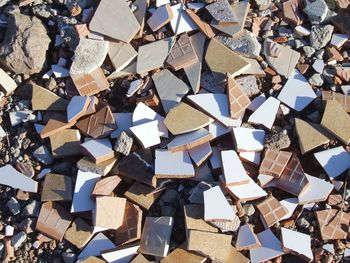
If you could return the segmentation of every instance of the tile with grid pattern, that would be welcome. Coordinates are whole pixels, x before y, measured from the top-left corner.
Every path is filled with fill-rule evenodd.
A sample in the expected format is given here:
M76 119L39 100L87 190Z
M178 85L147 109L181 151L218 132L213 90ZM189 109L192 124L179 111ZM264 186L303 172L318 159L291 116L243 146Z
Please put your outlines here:
M340 210L334 209L325 209L327 210L317 211L316 215L320 229L321 236L323 240L342 239L346 239L348 233L350 220L350 215L347 213Z
M276 177L280 177L292 155L292 153L284 151L272 150L268 149L265 153L264 159L263 160L260 166L259 171L260 174L269 175Z
M175 70L178 70L185 67L189 66L198 61L197 57L191 42L190 39L187 34L184 34L180 36L180 37L174 45L167 59L167 63Z
M132 242L136 240L140 239L141 235L142 210L136 205L132 204L132 203L127 201L126 203L124 216L123 220L123 224L116 230L114 231L115 237L115 244L120 245Z
M277 222L288 213L288 211L285 207L280 204L280 202L271 195L263 201L256 205L257 208L261 214L267 225L270 226L276 223Z
M239 118L244 110L249 106L250 102L249 98L248 98L242 90L241 87L232 77L228 76L227 83L227 91L229 106L230 114L231 118Z
M335 100L339 102L343 107L346 112L350 113L350 96L335 92L331 91L322 91L322 99L325 100Z
M305 190L307 189L307 184L308 186L309 182L305 175L298 157L294 156L292 156L292 157L288 163L282 174L278 180L276 182L276 187L289 193L297 196Z
M77 75L71 75L71 77L78 91L81 96L89 96L94 95L104 90L109 89L109 84L101 68L99 68L90 73L91 74Z

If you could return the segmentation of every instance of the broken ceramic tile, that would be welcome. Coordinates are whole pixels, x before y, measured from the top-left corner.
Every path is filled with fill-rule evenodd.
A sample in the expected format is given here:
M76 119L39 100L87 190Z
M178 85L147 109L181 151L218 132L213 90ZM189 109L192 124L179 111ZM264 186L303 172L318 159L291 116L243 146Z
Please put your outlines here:
M259 165L261 160L261 153L259 152L240 152L239 155L240 159L243 159L241 160L246 161L256 165Z
M212 29L210 25L201 19L196 13L189 9L186 9L186 13L197 26L202 33L208 38L210 39L214 37L215 35L215 34Z
M117 127L110 135L112 139L118 138L122 131L127 132L129 135L131 132L129 128L133 125L132 119L133 113L125 113L119 112L121 113L113 113L115 119L117 124Z
M230 114L231 118L237 119L238 118L242 115L250 103L250 101L248 97L242 90L241 86L228 74L227 75L227 94L229 106Z
M85 222L85 221L80 218L77 218L72 224L70 228L69 227L65 233L64 238L64 239L68 241L75 246L80 249L82 249L88 242L91 238L93 234L92 231L92 227Z
M56 240L61 241L63 237L73 218L68 212L57 203L51 202L47 202L42 204L39 215L36 225L36 229L40 232L47 236Z
M96 208L95 221L94 219L95 226L104 228L109 229L118 229L122 225L124 216L124 212L126 203L126 199L117 197L105 196L96 196Z
M338 49L342 47L344 43L348 41L348 36L345 34L340 34L334 33L332 36L332 38L330 44L334 46Z
M207 142L203 144L188 150L188 152L192 160L195 164L197 167L207 160L212 153L212 150L209 142Z
M77 168L82 171L85 172L92 172L100 175L103 176L107 175L113 167L116 161L116 159L111 159L104 162L102 162L98 164L93 163L88 157L84 157L77 162Z
M53 158L60 158L70 156L79 155L81 154L81 150L80 143L81 136L78 130L74 129L67 129L60 132L50 136L50 142L52 154Z
M256 206L265 222L268 227L272 226L288 213L288 211L285 207L280 204L280 202L271 195L267 198L261 202L256 205Z
M248 109L251 111L255 111L256 110L266 101L266 97L265 94L260 94L260 95L256 97L252 100L250 104L247 108Z
M350 220L350 215L342 210L332 209L325 209L327 210L316 211L316 216L320 230L320 233L323 240L346 239L348 231Z
M292 23L294 26L298 25L302 23L302 18L298 10L299 2L295 0L290 0L283 3L283 11L284 19L288 22Z
M14 92L17 87L17 85L15 81L2 69L0 69L0 90L6 95L4 96L9 96L10 94Z
M121 181L121 179L120 177L116 175L117 176L109 176L102 179L97 182L96 183L92 192L92 195L100 195L109 196L118 185Z
M240 22L236 17L228 1L226 0L220 0L208 5L205 7L206 9L217 22L218 26L227 26L233 24L237 24Z
M237 154L234 150L227 150L225 151L221 151L222 168L224 176L226 186L245 184L249 182L249 177L246 172Z
M110 250L103 251L102 253L102 257L108 262L121 263L125 263L130 262L132 258L136 255L139 248L139 245L137 244L135 245L131 245L126 247L122 247Z
M212 134L213 138L214 139L215 139L226 134L230 133L231 131L230 127L226 127L219 122L217 121L212 122L214 123L209 124L208 129L211 134ZM239 123L238 126L240 125Z
M160 99L164 110L166 113L178 103L188 93L189 89L186 83L182 81L182 80L178 78L167 69L165 69L153 75L152 78Z
M252 152L259 151L263 150L263 147L265 135L265 131L256 129L253 129L240 127L238 128L233 128L233 134L236 145L237 152L242 152L247 151Z
M206 115L185 103L181 102L170 110L167 115L164 121L165 125L173 135L177 135L197 130L206 126L213 122L214 120ZM178 121L181 120L181 122Z
M292 156L292 153L284 151L273 150L267 149L263 160L260 166L259 171L260 174L270 175L276 177L280 177L282 174L289 161Z
M153 32L155 32L157 31L168 23L172 20L174 16L173 15L172 10L170 5L166 4L159 7L153 12L151 16L147 21L148 26L150 27Z
M180 3L172 6L171 7L174 17L171 21L171 25L173 32L177 35L181 34L182 33L194 30L198 29L197 28L196 24L192 21L186 13L185 11L186 9L184 3Z
M153 121L151 121L146 123L131 127L129 128L132 132L137 138L144 148L148 148L152 146L157 145L162 141L160 141L159 132L158 125L159 125L157 120Z
M275 120L279 107L280 103L279 100L278 100L271 96L249 117L248 122L255 124L260 124L264 126L268 129L271 129Z
M86 96L74 96L69 103L67 109L67 122L70 122L78 120L78 119L84 115L87 110L88 107L91 100L90 97Z
M311 87L303 75L293 68L293 71L290 76L279 95L278 94L278 99L285 104L290 107L297 111L301 111L313 101L316 97L316 95ZM285 61L282 62L285 64Z
M185 205L184 208L185 223L187 237L188 235L189 230L196 230L208 232L212 232L217 233L218 229L210 224L204 221L204 205L202 204L193 204L189 205Z
M45 179L41 196L41 201L68 201L72 200L72 194L73 190L72 181L71 177L58 174L57 174L50 173L45 176Z
M257 184L253 180L249 178L249 182L246 184L236 185L227 187L228 193L233 196L234 199L241 201L248 201L258 199L267 195L267 193Z
M331 179L334 179L350 167L350 154L341 146L315 153L314 155L316 159L320 164L326 172Z
M89 172L83 172L79 170L78 171L75 186L72 204L71 209L71 213L77 212L90 211L94 209L95 209L95 201L93 201L90 197L94 187L96 183L101 177L100 175Z
M173 41L174 41L174 37L170 37L147 44L139 47L138 51L137 62L137 73L141 74L142 73L146 73L152 70L162 67L171 49Z
M37 192L38 185L36 181L19 172L10 165L8 163L7 165L0 167L0 184L9 186L16 189L20 189L27 192Z
M186 251L187 244L185 243L178 247L166 256L165 258L161 259L160 263L171 263L176 262L181 263L190 262L194 262L203 263L206 259L205 257L198 255L187 250Z
M103 253L101 252L104 251L111 249L115 249L116 247L111 240L101 233L98 233L84 248L80 253L78 256L79 261L80 260L85 259L91 256L99 256Z
M97 164L99 164L110 159L114 158L114 153L110 140L106 138L107 139L92 139L85 142L81 144L81 148L82 147L84 152L90 157L91 157L93 161Z
M350 143L350 133L348 132L350 128L350 119L349 115L345 112L342 106L336 101L332 101L328 100L327 102L326 100L326 105L324 113L322 118L321 125L347 145L348 144Z
M349 113L350 111L350 96L348 95L343 95L343 94L331 91L327 91L323 90L322 93L322 99L325 100L335 100L340 103L343 107L345 111Z
M153 193L154 188L138 182L135 182L123 195L131 201L137 204L143 208L148 210L154 202L158 197L161 192Z
M299 203L299 202L298 198L288 198L283 200L282 201L281 199L280 204L288 210L288 213L279 220L281 221L287 219L289 219L293 214Z
M130 9L126 2L120 2L115 4L111 4L108 0L103 0L99 4L91 21L89 25L90 30L97 32L118 40L125 42L130 42L139 30L140 26L136 18ZM120 25L117 27L112 25Z
M180 151L189 150L202 144L208 142L212 139L212 135L206 129L202 128L192 132L191 132L184 134L179 135L174 138L167 146L170 152L176 152Z
M309 181L309 185L307 189L302 193L298 196L298 200L299 204L307 204L317 202L322 202L326 200L332 191L334 187L333 184L319 178L305 174L308 181Z
M134 39L137 39L142 37L144 31L146 12L147 11L149 4L150 0L135 0L132 5L136 7L136 10L133 12L137 20L140 25L140 29L136 35L135 35Z
M117 72L118 72L125 68L126 66L130 64L137 55L137 53L134 49L129 43L119 42L110 42L109 46L108 55L114 67L116 73Z
M141 238L139 251L144 254L152 255L160 257L165 257L168 253L171 234L172 229L173 225L173 218L164 216L162 217L146 217L145 223L143 227Z
M248 224L247 224L240 226L238 233L236 244L237 251L257 248L261 246L260 242L258 238L254 232L252 226Z
M11 126L14 127L22 123L30 121L30 120L34 121L36 120L36 116L32 113L34 112L29 110L26 110L22 111L13 111L9 112L10 122L11 122Z
M131 82L128 90L126 96L128 98L130 98L135 95L136 91L137 93L143 85L143 81L142 79L138 79L136 80L135 80Z
M311 249L311 239L310 235L309 235L299 232L287 229L288 228L281 228L281 234L283 250L287 253L295 254L308 262L312 261L313 259L313 252Z

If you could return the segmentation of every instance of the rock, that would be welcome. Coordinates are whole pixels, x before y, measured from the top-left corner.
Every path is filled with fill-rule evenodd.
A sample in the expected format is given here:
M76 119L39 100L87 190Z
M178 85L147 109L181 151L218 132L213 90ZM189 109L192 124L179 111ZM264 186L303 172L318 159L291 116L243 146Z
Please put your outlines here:
M114 149L117 152L127 156L128 155L129 155L133 142L133 137L129 136L126 132L123 131L119 136L115 144Z
M162 196L161 199L164 203L173 203L178 200L178 195L179 195L177 191L173 189L169 189L171 190L166 190Z
M40 209L40 202L36 200L33 200L23 209L22 214L23 217L38 217Z
M25 234L23 231L21 231L15 235L11 238L11 242L13 246L15 249L16 250L18 249L27 238L26 232Z
M305 46L303 47L302 48L303 52L304 51L306 57L310 58L315 52L316 51L313 47L309 46Z
M264 143L264 148L267 149L272 149L279 150L284 149L289 147L291 143L290 139L288 135L283 133L284 132L277 132L279 133L275 133L266 135Z
M261 44L258 41L255 35L251 32L247 30L244 30L240 36L236 37L230 37L223 35L219 35L217 38L220 42L232 50L246 57L253 58L255 58L259 56L261 48Z
M21 209L21 207L19 203L16 198L12 197L11 198L7 203L7 206L10 210L13 215L16 215L20 213Z
M251 204L247 204L243 205L243 207L244 211L247 216L252 216L255 212L254 206Z
M310 79L309 77L308 83L309 81L310 85L316 86L318 87L323 85L324 81L321 74L317 73L316 73L312 75Z
M51 40L47 34L47 31L43 23L37 18L19 14L10 14L8 21L8 25L4 40L0 46L0 63L15 74L31 74L38 73L43 70L46 64L46 54Z
M64 262L67 263L74 263L76 258L76 255L74 253L68 252L64 252L63 254L62 252L62 257Z
M248 75L250 76L246 76L235 79L235 81L241 86L243 93L249 97L250 97L254 95L259 94L260 91L258 86L256 77L253 75Z
M35 157L36 159L44 164L49 165L53 162L53 158L51 154L49 149L44 145L43 145L39 147L33 152L34 159Z
M310 224L304 217L300 217L296 222L296 223L298 226L306 229L309 228Z
M331 39L334 27L331 25L328 25L324 26L312 26L310 36L310 40L311 46L317 50L318 50L326 46L327 44Z
M328 7L325 1L323 0L317 0L312 2L307 1L307 5L306 6L303 10L308 16L312 24L318 24L322 22L326 19L328 11L329 11Z

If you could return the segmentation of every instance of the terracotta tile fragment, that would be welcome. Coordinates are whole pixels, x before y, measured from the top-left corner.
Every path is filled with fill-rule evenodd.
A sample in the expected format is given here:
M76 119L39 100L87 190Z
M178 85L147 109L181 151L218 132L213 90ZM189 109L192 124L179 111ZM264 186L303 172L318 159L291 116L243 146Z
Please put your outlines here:
M349 82L350 80L350 67L336 67L336 73L338 77L339 77L346 82Z
M93 228L80 218L77 218L72 224L70 228L68 228L64 236L64 239L68 241L75 246L80 249L84 247L89 241L91 238L93 234Z
M95 69L92 73L84 75L71 75L71 77L78 91L81 96L89 96L94 95L102 91L109 89L109 84L106 77L105 76L103 70L100 68Z
M271 195L263 201L257 204L256 206L264 220L269 227L276 223L277 222L288 213L288 211L285 207L280 204L280 202Z
M327 203L328 204L331 206L335 206L341 209L342 207L342 205L343 201L342 203L343 198L341 194L332 194L330 195L329 195Z
M74 27L75 31L79 38L83 38L87 37L90 33L90 32L86 24L78 24L74 25Z
M124 216L126 203L126 199L124 198L105 196L96 196L96 205L95 226L96 226L108 229L118 229L122 225Z
M265 154L264 158L260 166L259 171L260 174L271 175L275 177L280 177L285 168L289 161L292 155L292 153L284 151L272 150L268 149L265 153Z
M215 34L212 29L211 26L204 21L197 15L191 10L190 9L186 9L186 12L187 14L198 27L201 32L209 39L213 38L215 35Z
M299 3L298 0L288 0L290 1L283 2L283 9L284 19L289 22L293 24L295 26L299 25L303 22L302 21L298 8Z
M100 195L109 196L118 185L121 181L121 178L118 176L109 176L104 178L103 178L96 183L92 192L92 195Z
M328 57L328 61L330 61L334 60L338 62L340 62L344 60L343 56L340 53L335 47L328 45L326 48Z
M248 97L243 91L241 87L233 78L228 75L227 80L227 94L230 111L230 114L231 118L239 118L251 102Z
M323 240L346 239L348 232L349 225L350 221L350 215L347 213L340 210L334 209L325 209L327 210L316 211L316 215L317 219L320 229L320 233Z

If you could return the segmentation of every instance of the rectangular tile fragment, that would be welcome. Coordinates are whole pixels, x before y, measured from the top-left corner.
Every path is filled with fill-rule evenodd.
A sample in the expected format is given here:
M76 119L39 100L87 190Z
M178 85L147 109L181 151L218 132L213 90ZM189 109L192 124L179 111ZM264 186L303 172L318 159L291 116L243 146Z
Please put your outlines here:
M56 174L50 173L45 176L45 179L41 196L41 200L44 201L68 201L72 200L72 195L73 191L72 180L70 176L65 176L60 174Z
M96 226L108 229L117 229L121 226L123 221L125 208L126 200L125 198L114 197L108 196L96 196L96 205L95 226Z
M70 228L68 228L64 236L64 239L68 241L75 246L80 249L82 249L88 242L91 238L93 234L92 232L93 230L92 226L88 225L85 221L80 218L77 218L72 224Z

